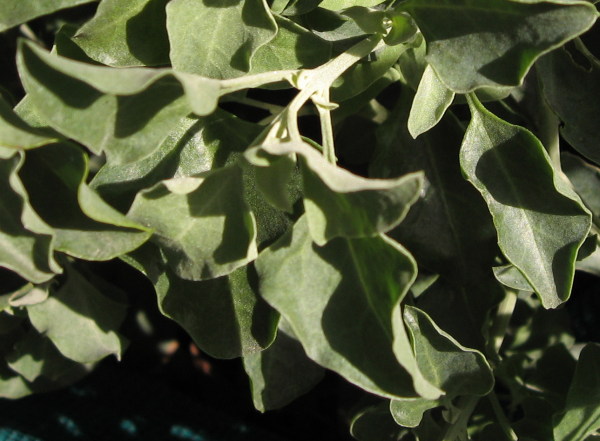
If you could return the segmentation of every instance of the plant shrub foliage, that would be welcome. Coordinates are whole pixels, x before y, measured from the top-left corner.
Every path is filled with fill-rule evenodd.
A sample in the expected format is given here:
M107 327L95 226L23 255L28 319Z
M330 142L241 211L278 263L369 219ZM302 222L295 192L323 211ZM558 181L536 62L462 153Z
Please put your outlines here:
M81 263L119 258L142 272L154 285L160 311L181 325L203 351L217 358L243 357L256 408L263 411L284 406L313 387L328 368L365 391L369 404L358 408L349 428L357 440L597 440L600 422L600 345L575 340L563 305L570 297L576 269L600 276L598 170L600 163L600 62L586 44L598 15L594 2L558 0L222 0L100 0L93 16L59 26L56 12L90 0L3 0L0 4L0 30L8 42L19 35L16 64L25 95L7 83L0 99L0 267L18 283L2 287L0 298L0 397L15 398L69 384L84 375L103 357L122 354L126 342L119 332L126 310L125 297ZM51 46L38 39L28 23L35 19L54 31ZM320 130L307 129L303 121L315 121Z

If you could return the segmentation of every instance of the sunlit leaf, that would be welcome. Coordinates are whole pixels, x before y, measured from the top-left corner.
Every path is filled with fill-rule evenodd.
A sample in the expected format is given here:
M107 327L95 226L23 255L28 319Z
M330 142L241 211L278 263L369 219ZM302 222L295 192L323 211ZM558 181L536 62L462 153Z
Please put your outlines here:
M521 271L540 297L546 308L554 308L569 298L571 288L577 251L587 236L591 221L589 213L581 204L578 197L554 171L546 152L538 140L527 129L509 124L490 113L477 101L471 98L470 103L472 117L461 148L461 166L470 182L480 191L492 214L498 235L498 243L506 258Z
M180 324L202 350L217 358L233 358L252 354L267 348L274 340L279 315L257 295L255 272L250 268L241 268L224 277L201 282L184 280L174 274L166 265L162 256L154 245L147 244L125 259L145 273L153 283L157 294L159 308L163 314Z
M124 348L124 339L118 334L118 329L125 316L125 305L105 295L73 268L68 268L64 284L51 292L50 296L45 302L27 307L29 317L33 325L38 332L48 337L64 357L80 363L93 363L109 355L116 355L119 359Z
M427 59L441 79L451 90L462 94L483 86L496 86L501 87L518 85L537 58L589 29L595 22L597 15L596 9L586 2L567 1L545 2L531 2L496 0L409 0L398 5L401 10L408 11L417 23L427 42Z
M170 69L151 69L143 68L119 69L91 65L52 55L32 44L23 43L20 48L18 62L30 103L38 114L57 131L82 143L96 154L105 151L111 162L122 163L138 160L152 153L180 120L192 111L201 114L211 113L215 108L219 92L219 83L209 79L182 73L175 73Z
M436 399L440 392L424 380L416 365L400 316L399 303L416 276L414 261L400 245L382 236L358 239L334 239L323 247L315 246L308 233L307 219L303 217L295 225L293 229L263 252L257 261L261 295L285 317L310 358L325 367L334 370L353 383L369 391L385 397L400 397L415 396L415 388L422 394Z
M141 225L127 218L107 204L91 189L85 183L88 172L87 158L80 149L71 144L63 143L49 145L30 151L27 156L25 164L20 173L29 194L32 205L48 225L52 227L56 236L55 248L76 257L90 260L108 260L135 249L148 239L151 233Z
M52 256L54 236L53 230L43 222L31 207L24 187L16 172L22 167L22 158L12 150L12 156L3 159L0 151L0 206L2 213L0 217L0 266L7 268L16 272L26 279L36 283L40 283L48 280L61 271Z
M49 14L61 9L67 8L91 2L96 0L45 0L41 2L37 0L3 0L0 4L0 32L43 15Z
M250 71L253 57L259 48L274 38L277 32L277 25L264 0L247 0L243 1L231 0L174 0L167 5L167 26L171 48L170 57L175 69L212 78L222 79L240 76ZM245 30L242 32L234 32L241 29Z
M226 275L255 259L257 255L256 238L256 222L243 197L242 171L236 164L193 177L184 177L167 180L138 194L128 214L130 218L155 231L151 240L161 248L165 254L168 264L179 277L190 280L204 280Z
M120 0L103 0L99 5L95 16L81 27L72 39L93 59L110 66L140 66L169 65L169 46L166 28L166 15L165 8L168 0L131 0L124 2Z
M435 126L441 119L454 98L454 93L441 83L429 64L423 74L412 105L410 115L408 121L408 129L411 135L415 138Z
M363 178L331 164L311 146L304 144L287 143L272 146L266 145L259 148L270 154L283 155L296 153L301 156L303 165L304 203L311 234L317 244L323 244L334 237L364 237L373 236L389 230L401 222L411 205L418 199L422 186L422 175L418 172L395 179L383 180Z

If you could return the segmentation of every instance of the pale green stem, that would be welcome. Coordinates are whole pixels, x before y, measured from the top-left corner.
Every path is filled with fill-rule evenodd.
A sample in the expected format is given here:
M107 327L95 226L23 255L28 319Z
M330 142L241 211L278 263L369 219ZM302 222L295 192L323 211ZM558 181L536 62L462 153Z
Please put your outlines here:
M238 103L243 104L250 106L268 111L274 115L281 113L284 109L284 107L274 104L269 103L246 97L238 99L233 100Z
M298 79L300 91L290 103L287 109L288 112L287 117L288 126L292 139L300 139L300 135L297 124L297 114L305 103L316 93L330 88L334 81L353 65L372 52L381 42L381 37L375 35L363 40L327 63L315 69L303 72Z
M508 440L513 441L518 441L518 437L511 427L510 423L505 415L503 410L494 391L493 391L487 396L492 406L494 412L496 416L498 422L506 436Z
M317 109L319 114L321 127L323 149L325 157L330 163L335 164L337 161L335 152L333 128L330 109L324 106L316 104ZM329 102L329 89L325 89L320 93L320 98L326 102Z
M220 81L220 96L246 89L259 87L267 84L285 81L292 83L293 77L299 73L299 70L284 70L280 71L274 71L225 80Z

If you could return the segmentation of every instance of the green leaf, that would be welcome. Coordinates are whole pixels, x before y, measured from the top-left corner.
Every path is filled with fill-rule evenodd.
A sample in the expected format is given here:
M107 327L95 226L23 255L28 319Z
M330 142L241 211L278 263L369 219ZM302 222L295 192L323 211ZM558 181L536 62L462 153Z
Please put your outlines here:
M340 10L352 7L354 6L369 7L375 6L383 2L385 0L323 0L319 5L319 7L331 10Z
M22 377L19 375L15 375L8 367L0 366L0 397L2 398L17 399L29 395L33 392L31 385Z
M215 110L220 91L218 82L189 74L175 73L170 69L153 69L143 68L121 69L91 65L52 55L30 43L21 43L18 57L18 64L30 104L43 120L61 133L80 142L97 154L105 151L109 162L124 163L141 159L156 150L177 122L191 111L203 115L208 114Z
M524 291L532 292L534 291L531 285L518 268L511 264L500 266L493 268L494 275L498 281L504 285L513 289Z
M598 14L593 6L588 3L575 1L529 2L498 0L409 0L397 6L402 10L409 12L417 23L427 42L427 59L444 84L456 93L467 93L483 86L505 87L519 85L526 74L537 58L588 30L594 23Z
M85 183L88 172L87 158L79 148L72 144L63 143L48 145L28 152L24 166L19 173L28 192L33 206L45 222L53 228L56 237L55 248L73 256L88 260L109 260L137 248L151 236L151 232L141 225L127 218L107 204L91 189Z
M223 79L241 76L251 70L252 57L259 48L274 38L277 32L277 25L264 0L247 0L243 1L231 0L172 0L167 7L167 26L171 47L170 56L174 69L197 74L210 78Z
M54 238L52 229L43 222L31 207L24 187L17 174L22 165L22 156L15 154L4 159L0 151L0 210L2 214L0 218L0 266L10 269L31 282L40 283L51 279L56 273L60 273L61 269L54 260L52 255Z
M126 261L146 274L155 287L161 312L181 325L202 350L214 357L226 359L249 355L267 348L272 343L275 336L279 315L257 294L255 273L251 267L240 268L225 277L199 282L185 280L178 277L168 268L164 258L153 244L146 244L131 255L124 257Z
M13 111L5 100L0 95L0 146L5 148L22 149L35 148L54 141L57 139L43 130L32 127L24 121Z
M126 164L105 164L94 177L90 186L117 208L127 211L139 190L153 186L162 180L180 176L191 176L235 162L237 157L260 132L260 127L246 122L225 111L218 110L212 114L202 119L190 117L183 118L161 144L159 148L149 156L139 161Z
M396 423L404 427L418 427L422 421L424 412L428 410L440 406L440 400L430 400L422 398L405 398L392 400L389 406L389 409Z
M169 46L166 28L166 15L165 8L168 0L103 0L99 5L95 16L81 27L73 37L73 41L86 52L89 57L106 65L123 67L132 66L152 66L169 64Z
M427 380L444 391L449 399L462 395L474 395L483 396L490 392L494 384L494 377L491 369L484 356L478 351L464 347L448 334L439 328L425 312L408 305L404 308L404 319L409 330L419 368Z
M192 177L173 178L160 183L150 189L139 193L128 214L130 218L154 230L155 234L151 240L161 248L165 255L168 264L179 277L190 280L204 280L226 275L255 259L257 255L256 234L256 221L244 199L243 191L242 170L235 164Z
M424 72L420 82L413 102L408 120L408 129L412 137L415 138L433 128L441 119L448 108L452 103L455 94L450 90L441 82L429 64Z
M311 234L316 243L321 245L336 237L364 237L373 236L391 229L402 221L412 204L418 199L423 183L422 173L414 173L395 179L384 180L362 178L330 163L318 152L307 144L285 143L284 144L266 145L258 147L271 155L283 155L295 153L301 156L303 165L304 203Z
M3 0L0 6L0 32L43 15L47 15L59 10L91 2L95 0L46 0L42 1L34 0Z
M589 232L591 221L589 213L581 204L578 197L554 171L544 148L534 135L522 127L512 125L496 117L485 109L472 95L469 99L472 117L462 145L460 157L462 169L470 182L480 191L492 214L498 235L499 246L508 260L520 270L535 290L546 308L554 308L569 298L571 289L577 252Z
M388 16L391 26L387 33L384 37L384 41L391 46L408 42L417 38L418 27L412 18L406 13L394 11L394 12L390 14L388 12Z
M554 441L583 441L590 435L600 428L600 346L590 343L584 347L580 355L568 394L564 413L554 415Z
M66 279L63 285L52 291L50 296L45 302L26 307L32 324L38 332L47 336L64 356L79 363L93 363L113 353L119 359L124 348L124 341L117 331L125 316L125 306L101 293L94 285L73 268L67 266Z
M365 390L388 398L415 396L415 392L436 399L440 392L423 379L417 367L400 315L400 302L417 274L414 260L400 245L383 236L357 239L335 239L322 247L317 247L309 237L307 217L302 217L289 232L260 254L256 264L260 282L260 294L287 320L309 357L324 367L331 369Z
M310 360L306 355L302 346L296 339L288 335L280 329L276 338L272 345L263 351L244 356L244 368L251 381L252 395L255 408L262 412L283 407L310 390L323 378L323 369Z
M16 307L20 307L32 305L43 302L47 299L49 294L48 287L50 282L39 284L40 285L34 285L30 283L24 286L20 289L8 295L7 306Z
M294 22L283 17L275 16L278 30L274 38L257 49L252 59L249 74L254 74L279 70L289 70L303 68L314 68L329 61L332 49L331 44Z
M598 60L587 54L579 54L580 57L588 55L591 59L587 60L589 64L585 67L577 64L565 49L559 49L540 59L537 69L542 82L543 93L549 105L565 125L561 129L561 134L570 145L574 147L577 151L597 164L600 164L600 151L597 142L600 136L600 131L596 122L600 116L600 106L595 98L600 92L600 64Z
M35 330L31 330L19 341L15 344L14 349L6 358L7 363L11 369L23 377L30 383L42 376L51 381L55 381L64 380L65 376L79 377L87 372L86 367L66 358L58 351L49 338L38 334Z

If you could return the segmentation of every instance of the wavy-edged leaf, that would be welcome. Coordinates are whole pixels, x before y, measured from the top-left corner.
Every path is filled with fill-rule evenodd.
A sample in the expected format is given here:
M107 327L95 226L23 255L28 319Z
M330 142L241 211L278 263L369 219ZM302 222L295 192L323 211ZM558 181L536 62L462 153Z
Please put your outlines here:
M589 61L589 66L584 67L577 64L565 49L559 49L541 58L536 68L542 83L543 94L552 109L565 125L561 129L561 134L577 151L597 164L600 164L600 149L597 142L600 137L600 130L597 122L600 117L600 106L596 98L600 93L600 62L594 58Z
M409 0L397 6L402 10L408 11L417 23L427 42L427 59L444 83L456 93L470 92L483 86L505 87L519 85L526 74L537 58L588 30L594 23L598 14L595 8L587 2L578 1L527 2L498 0Z
M423 176L419 172L406 175L396 179L367 179L353 174L328 162L323 156L308 144L290 143L259 146L258 151L262 150L271 155L281 155L298 154L302 159L302 170L304 190L304 203L311 234L316 243L321 245L336 237L369 237L388 231L400 223L413 203L418 199L423 185ZM246 157L256 155L253 150Z
M30 43L23 42L20 46L18 64L24 86L28 93L28 99L35 112L48 124L61 133L80 142L97 154L105 152L110 162L123 163L138 160L152 153L180 120L191 111L203 115L211 113L215 109L220 91L219 82L185 73L176 73L169 69L157 69L141 68L121 69L92 65L53 55Z
M52 255L53 250L54 234L53 230L40 219L31 206L25 189L17 173L22 165L22 157L13 150L6 149L8 154L4 158L0 149L0 211L0 265L17 273L31 282L40 283L50 279L61 270Z
M554 427L553 431L555 441L583 441L590 435L600 428L600 345L590 343L584 347L580 355L568 394L564 413L554 415Z
M170 56L174 69L217 79L224 79L241 76L250 71L253 56L259 48L274 38L277 32L276 22L270 12L265 0L247 0L243 1L231 0L172 0L167 7L167 28L171 47Z
M109 355L114 355L119 359L124 348L124 339L119 335L118 330L125 316L125 305L104 295L89 281L73 268L67 266L66 279L63 285L51 291L50 297L44 302L26 307L32 324L38 332L47 336L64 356L79 363L93 363Z
M0 4L0 32L38 17L49 14L62 9L68 8L82 4L89 3L96 0L46 0L42 1L36 0L3 0Z
M416 264L410 255L398 244L383 236L355 239L335 239L322 247L316 246L309 237L307 217L302 217L289 232L260 254L256 266L259 275L261 295L288 321L294 333L302 344L308 356L319 364L338 373L361 388L384 397L399 397L416 396L415 389L422 395L437 399L440 391L424 380L419 370L401 319L399 303L416 277Z
M228 359L252 354L265 349L272 343L275 336L279 315L257 294L256 283L256 276L252 268L248 266L237 270L224 277L201 282L184 280L176 276L168 267L159 250L152 244L146 244L141 248L124 259L144 273L154 285L157 295L159 308L164 315L172 319L182 326L202 350L214 357Z
M492 371L483 354L476 350L467 348L461 345L451 336L439 328L427 314L415 307L407 305L404 309L404 320L408 328L419 368L427 380L445 392L448 398L453 398L460 395L472 395L483 396L490 392L494 384L494 377Z
M32 386L22 377L16 374L6 366L0 366L0 397L3 398L16 399L24 397L33 393ZM3 360L2 364L4 364Z
M261 132L261 127L244 121L222 110L218 110L202 119L190 117L183 118L155 152L142 160L126 164L105 164L94 177L90 185L94 189L113 205L123 210L128 210L138 191L153 186L162 180L177 177L194 175L232 163L248 145Z
M85 365L82 365L64 357L56 348L50 339L38 333L34 330L30 330L27 334L16 343L12 352L7 355L6 360L10 368L24 378L29 382L33 382L41 376L50 381L57 381L64 380L66 376L71 376L74 380L89 372Z
M291 20L275 15L278 31L274 38L257 49L252 59L249 74L255 74L269 71L308 68L314 68L329 61L332 50L331 43L319 37Z
M31 202L44 221L53 228L56 237L55 248L73 256L88 260L108 260L133 250L138 247L151 236L151 232L141 225L127 218L107 204L91 189L85 183L88 172L87 156L76 145L65 143L58 143L48 145L28 152L24 166L20 172L21 177L30 197Z
M256 234L256 220L244 200L242 170L236 164L206 172L200 176L175 178L161 182L155 186L138 194L128 214L130 218L154 230L152 241L158 245L164 253L168 264L179 277L190 280L204 280L226 275L255 259L257 255Z
M273 344L263 351L244 356L244 368L250 379L252 390L252 395L255 408L262 412L283 407L310 390L323 378L324 370L307 357L301 344L294 338L290 336L280 328Z
M55 137L44 131L31 126L24 121L13 111L5 100L0 95L0 146L7 148L22 149L35 148L46 144L55 141Z
M532 292L534 291L531 285L520 271L514 265L510 264L506 265L493 267L494 275L499 282L508 287L514 289L524 291Z
M169 64L169 46L166 28L166 13L165 8L168 0L103 0L99 5L94 17L85 23L73 37L73 41L86 52L89 57L106 65L123 67L134 66L152 66Z
M461 166L467 178L481 193L492 215L497 232L499 246L508 260L520 270L535 290L546 308L555 308L569 298L573 279L575 262L578 250L587 236L591 225L591 217L576 195L553 169L545 149L532 133L521 127L512 125L498 118L486 110L472 95L469 99L472 117L463 141L460 156Z
M433 128L441 119L448 108L452 103L455 94L442 83L433 69L428 65L423 74L413 101L408 121L408 129L413 138L415 138Z
M418 397L414 398L395 399L391 401L388 407L396 423L404 427L414 428L419 426L423 418L423 414L428 410L436 407L440 405L440 400L430 400Z

